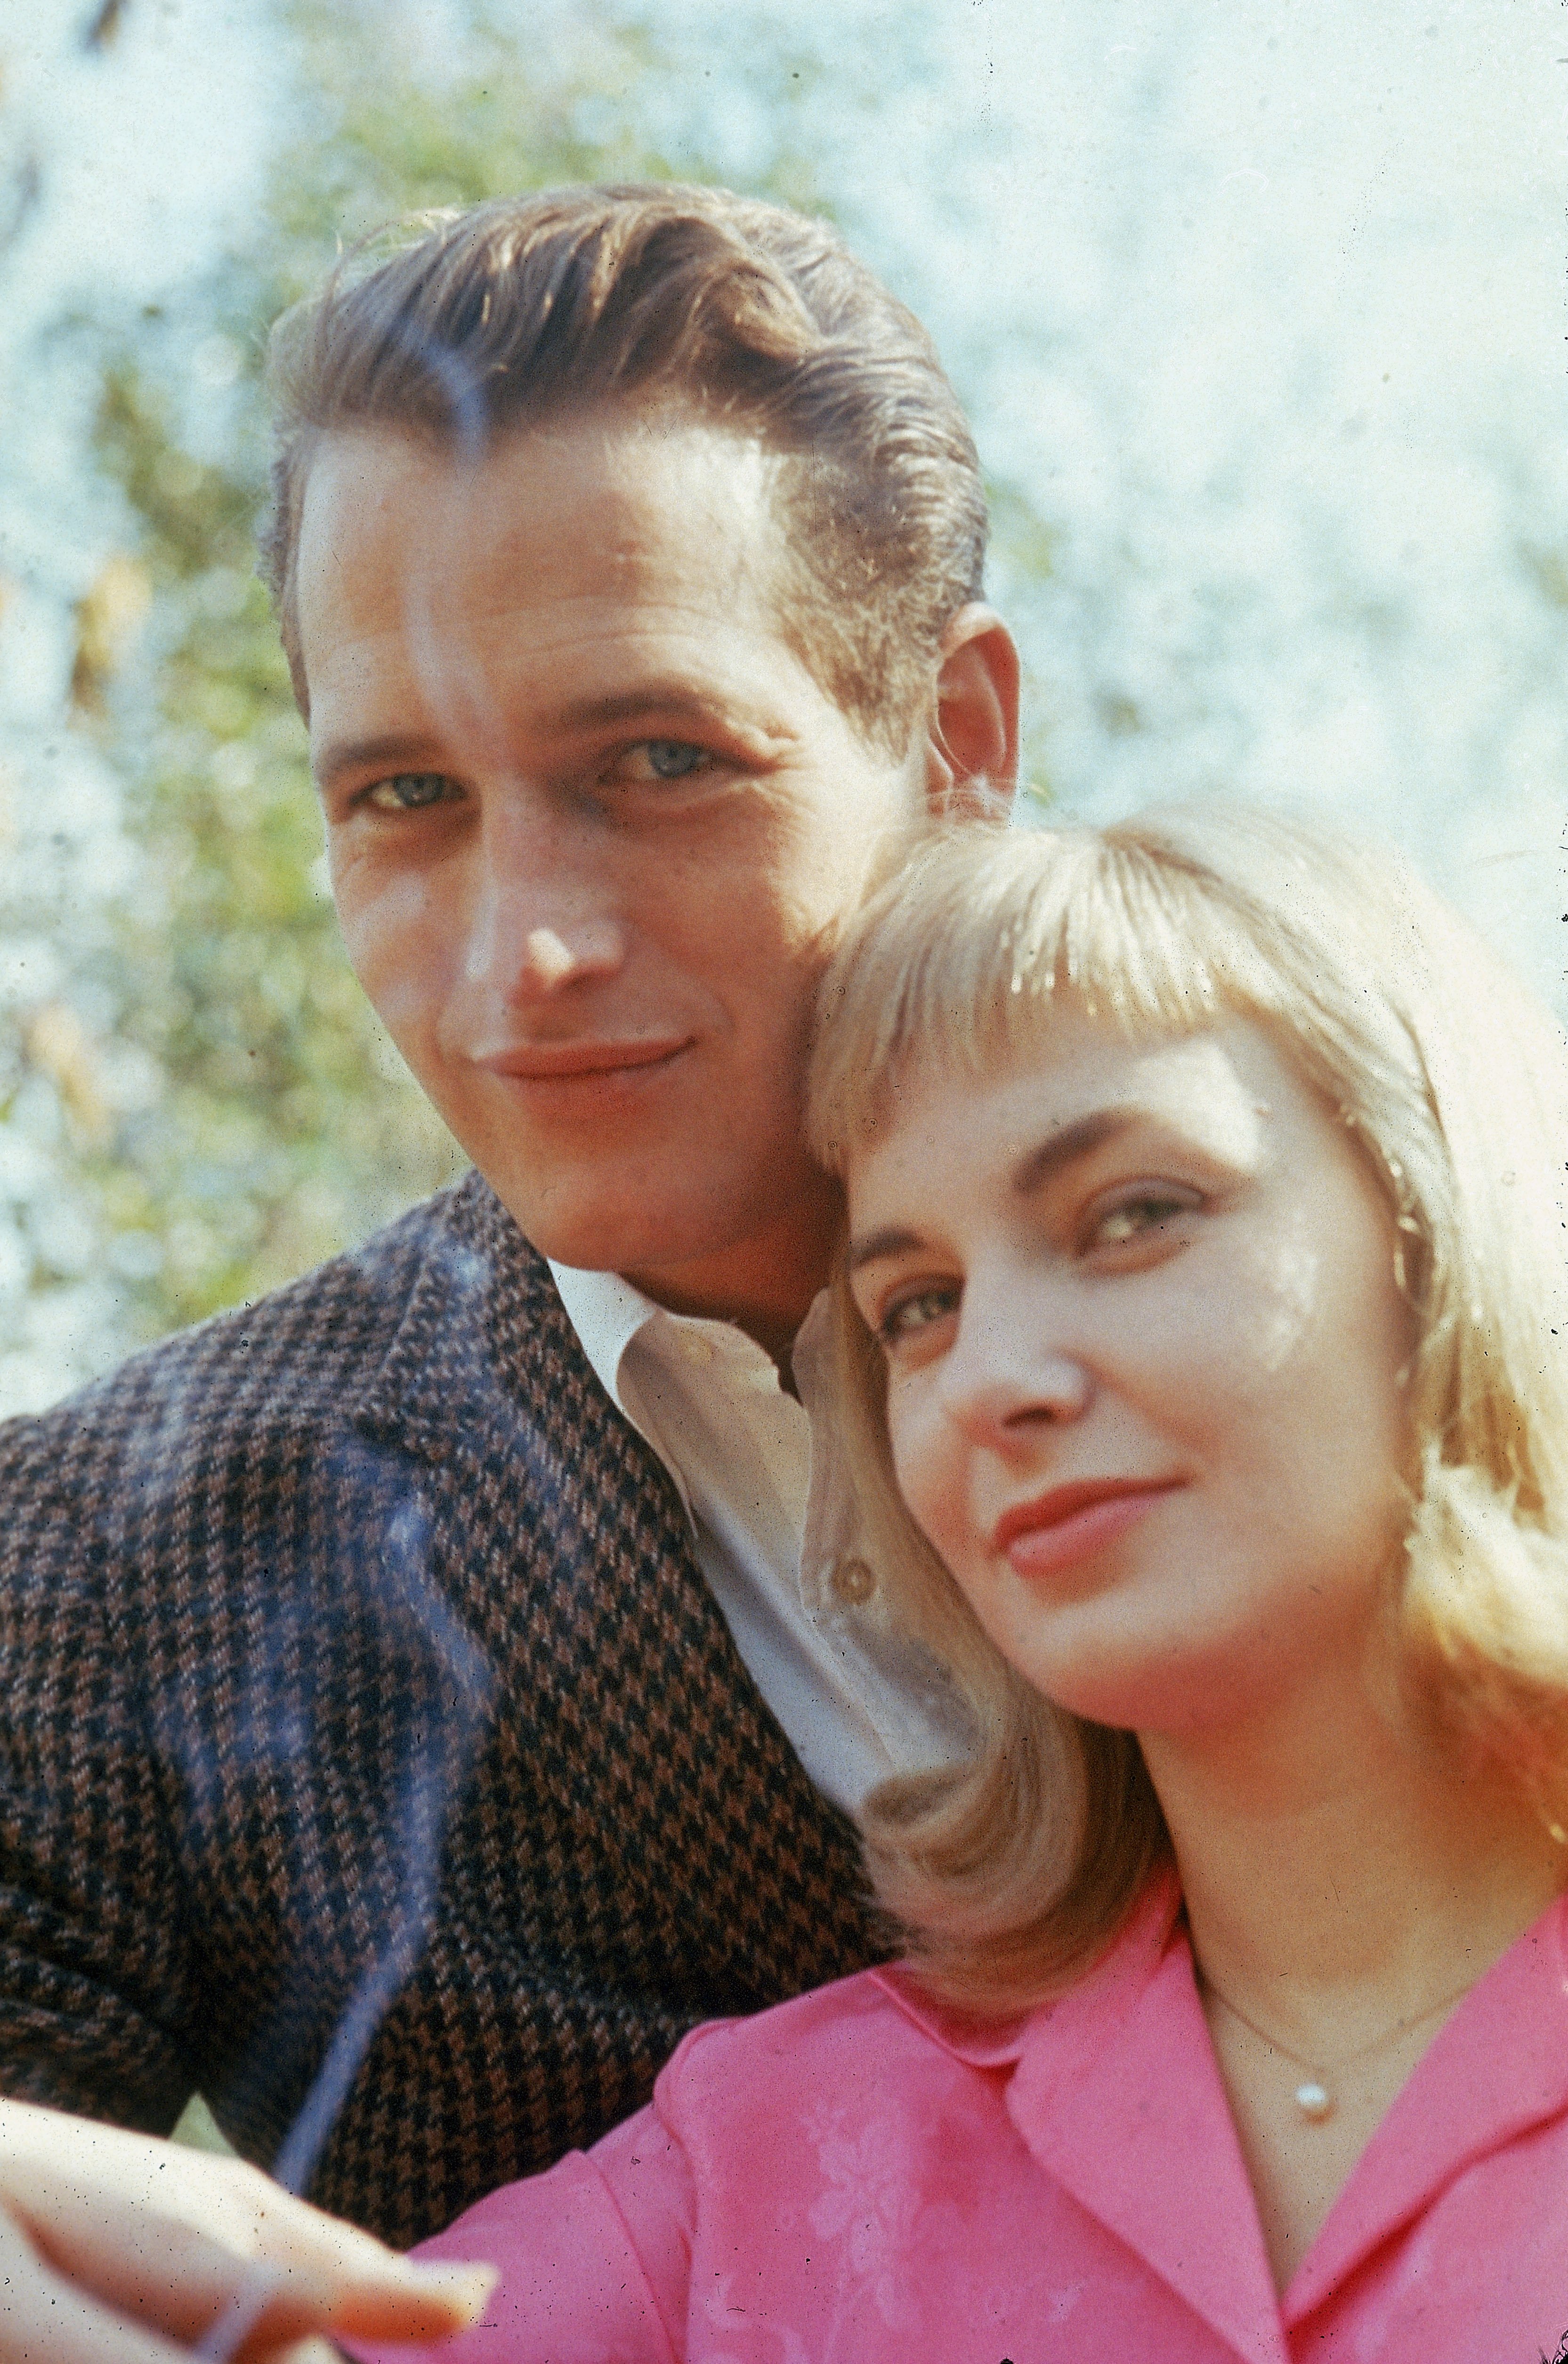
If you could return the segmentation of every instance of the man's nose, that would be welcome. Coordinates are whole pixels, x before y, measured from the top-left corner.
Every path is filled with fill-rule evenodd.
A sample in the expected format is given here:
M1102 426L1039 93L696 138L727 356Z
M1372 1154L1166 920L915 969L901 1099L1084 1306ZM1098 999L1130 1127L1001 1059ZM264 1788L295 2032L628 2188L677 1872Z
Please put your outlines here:
M627 931L583 833L547 812L514 808L487 815L478 845L479 874L473 903L465 966L471 983L488 987L507 1004L548 999L577 985L616 975L626 958Z
M1063 1338L1051 1338L1049 1315L1018 1292L999 1291L987 1301L966 1289L957 1336L943 1363L940 1381L947 1415L970 1442L1006 1452L1029 1444L1040 1431L1078 1421L1088 1409L1095 1393L1093 1372L1084 1355Z

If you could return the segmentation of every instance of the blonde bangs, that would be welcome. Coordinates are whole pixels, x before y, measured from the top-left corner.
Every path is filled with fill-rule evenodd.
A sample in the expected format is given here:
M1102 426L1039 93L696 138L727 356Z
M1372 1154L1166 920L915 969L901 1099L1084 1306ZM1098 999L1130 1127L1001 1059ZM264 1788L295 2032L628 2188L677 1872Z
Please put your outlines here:
M972 825L928 842L870 904L823 983L810 1099L811 1144L821 1163L840 1175L851 1154L884 1132L912 1064L982 1076L1037 1043L1060 994L1130 1036L1187 1034L1224 1015L1275 1017L1296 997L1260 948L1257 916L1244 914L1203 862L1147 830L980 830Z

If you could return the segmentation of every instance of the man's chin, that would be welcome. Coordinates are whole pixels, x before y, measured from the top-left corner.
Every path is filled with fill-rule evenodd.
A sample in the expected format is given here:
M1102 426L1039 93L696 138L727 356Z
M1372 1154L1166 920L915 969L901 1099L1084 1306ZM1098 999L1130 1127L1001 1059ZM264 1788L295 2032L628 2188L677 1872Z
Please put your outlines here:
M724 1228L695 1216L687 1210L652 1206L643 1198L631 1207L623 1202L563 1204L562 1193L544 1199L536 1192L507 1188L505 1177L488 1176L504 1204L535 1250L553 1263L577 1268L623 1273L711 1254L725 1244Z

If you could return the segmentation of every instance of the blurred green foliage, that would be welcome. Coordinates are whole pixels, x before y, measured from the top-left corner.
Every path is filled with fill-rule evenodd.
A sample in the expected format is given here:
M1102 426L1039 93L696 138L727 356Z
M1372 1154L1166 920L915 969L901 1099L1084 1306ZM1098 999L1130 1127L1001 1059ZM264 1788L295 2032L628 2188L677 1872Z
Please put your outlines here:
M253 241L171 322L151 318L106 340L95 437L98 460L121 486L135 526L134 558L117 562L78 612L75 714L124 778L136 875L80 948L74 980L110 1019L88 1033L66 1011L34 1015L33 1060L51 1073L70 1122L74 1167L115 1260L128 1337L154 1335L272 1287L369 1231L462 1169L461 1156L387 1043L346 965L328 898L305 742L265 592L254 575L254 523L265 499L266 432L261 372L267 324L328 269L341 245L406 212L567 178L660 176L663 160L635 146L617 105L590 139L573 127L653 69L639 35L585 25L565 61L544 72L474 13L460 56L443 58L440 82L399 62L395 9L304 2L292 11L298 98L295 132L281 151ZM228 404L219 460L203 456L193 428L192 375Z

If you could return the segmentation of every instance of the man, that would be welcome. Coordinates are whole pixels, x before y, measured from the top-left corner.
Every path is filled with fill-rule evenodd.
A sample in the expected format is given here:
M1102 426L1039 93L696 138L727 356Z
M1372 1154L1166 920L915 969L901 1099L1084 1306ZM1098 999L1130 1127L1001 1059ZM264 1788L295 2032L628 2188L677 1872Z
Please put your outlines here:
M716 192L631 189L494 205L445 226L287 322L279 340L280 449L267 557L324 808L335 895L350 960L410 1066L475 1163L470 1181L278 1297L165 1345L74 1401L0 1438L0 1695L7 1703L0 1830L0 2089L161 2134L197 2085L240 2150L307 2178L314 2197L401 2244L628 2113L686 2026L848 1971L874 1953L846 1814L871 1781L951 1742L941 1700L874 1627L807 1613L800 1577L852 1602L872 1587L819 1467L805 1567L806 1416L779 1379L826 1268L836 1208L799 1137L803 1058L813 988L837 927L875 869L933 815L971 811L1016 765L1017 659L980 590L985 514L969 432L918 326L817 226ZM29 2169L83 2157L79 2126L27 2116Z

